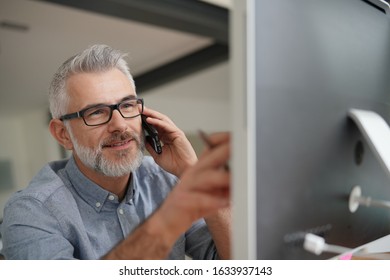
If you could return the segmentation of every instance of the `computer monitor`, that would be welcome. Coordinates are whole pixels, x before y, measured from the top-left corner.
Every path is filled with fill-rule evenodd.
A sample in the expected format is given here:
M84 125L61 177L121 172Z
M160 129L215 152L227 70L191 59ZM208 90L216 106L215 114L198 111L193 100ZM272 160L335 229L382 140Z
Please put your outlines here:
M371 207L360 207L354 214L349 210L348 201L353 186L360 185L363 193L374 198L390 201L390 178L380 164L355 124L348 116L348 111L352 108L374 111L390 124L390 21L384 10L371 3L376 1L348 0L248 0L247 51L248 77L248 111L255 112L248 120L250 130L252 124L255 131L247 134L254 150L254 164L255 202L255 250L257 259L328 259L332 254L315 255L303 249L303 236L310 232L324 237L327 243L353 248L390 234L390 209Z

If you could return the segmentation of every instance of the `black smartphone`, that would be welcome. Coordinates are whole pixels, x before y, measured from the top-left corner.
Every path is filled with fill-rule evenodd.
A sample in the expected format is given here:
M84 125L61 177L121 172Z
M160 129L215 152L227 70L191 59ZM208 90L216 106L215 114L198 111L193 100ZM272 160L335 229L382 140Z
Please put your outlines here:
M159 138L158 133L155 127L150 124L146 122L146 116L142 114L141 116L142 120L142 126L144 130L145 134L145 139L152 147L157 154L161 154L162 152L162 148L161 143Z

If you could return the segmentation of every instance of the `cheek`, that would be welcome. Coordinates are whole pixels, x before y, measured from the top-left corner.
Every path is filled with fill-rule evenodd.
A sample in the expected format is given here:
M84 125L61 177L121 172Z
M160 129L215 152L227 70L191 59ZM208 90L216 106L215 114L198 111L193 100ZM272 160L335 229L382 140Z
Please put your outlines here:
M130 130L136 133L141 136L142 136L142 130L141 119L139 118L138 120L133 123L130 124L129 127L130 125Z
M100 143L103 138L102 133L103 132L95 129L89 130L84 129L82 130L78 130L77 133L78 134L74 133L74 135L79 145L84 146L82 147L94 148L98 147Z
M95 148L94 149L98 147L100 142L100 138L94 135L85 135L83 136L82 137L82 144L87 147L91 148Z

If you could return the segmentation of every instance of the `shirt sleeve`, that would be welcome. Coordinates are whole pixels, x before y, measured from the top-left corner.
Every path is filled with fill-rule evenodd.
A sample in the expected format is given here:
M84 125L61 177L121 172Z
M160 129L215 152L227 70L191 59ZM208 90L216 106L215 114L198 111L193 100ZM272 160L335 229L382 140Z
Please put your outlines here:
M185 233L186 241L186 254L193 259L207 260L208 259L219 259L216 247L206 224L204 220L200 219L192 225L190 229Z
M21 197L8 203L4 211L4 220L2 226L3 249L2 252L6 259L33 260L43 259L47 260L52 259L73 259L74 252L74 248L64 236L57 220L46 208L40 201L30 197Z

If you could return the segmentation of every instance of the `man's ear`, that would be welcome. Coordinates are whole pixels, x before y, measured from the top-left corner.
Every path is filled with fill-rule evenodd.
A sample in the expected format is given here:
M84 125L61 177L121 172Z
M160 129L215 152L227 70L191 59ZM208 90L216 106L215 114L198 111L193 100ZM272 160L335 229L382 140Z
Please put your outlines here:
M72 150L73 148L73 144L71 140L68 132L64 124L61 120L57 119L52 119L49 124L49 128L50 132L55 139L56 139L58 143L68 150Z

